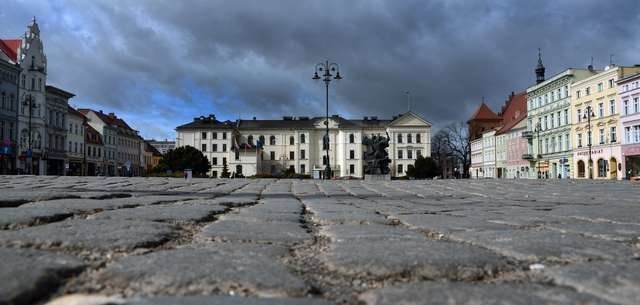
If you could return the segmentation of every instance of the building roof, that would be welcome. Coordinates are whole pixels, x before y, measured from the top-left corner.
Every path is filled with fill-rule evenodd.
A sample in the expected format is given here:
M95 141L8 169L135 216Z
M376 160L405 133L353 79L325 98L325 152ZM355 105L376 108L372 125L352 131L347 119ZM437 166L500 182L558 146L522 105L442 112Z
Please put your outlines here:
M507 132L527 117L527 113L526 92L521 92L519 93L510 95L503 108L502 114L503 124L501 128L495 134L502 134Z
M469 120L469 121L478 120L501 120L501 117L499 116L494 112L493 112L483 101L479 107L478 107Z
M97 111L90 109L86 109L82 108L84 109L78 109L79 112L85 115L91 112L95 113L98 118L108 125L116 126L123 129L130 131L134 131L135 133L135 130L128 125L125 121L120 118L119 118L113 113L105 114L102 110L98 111Z
M17 57L22 41L21 39L0 39L0 51L1 51L14 62L17 62Z
M68 113L71 115L73 115L81 118L84 119L86 118L84 114L81 113L69 105L68 106Z
M192 122L178 126L175 130L188 129L201 129L208 128L229 129L233 129L235 124L235 123L230 121L222 122L217 120L213 114L210 114L208 117L202 116L194 118Z
M85 142L88 144L99 145L103 145L103 143L99 132L90 125L89 124L85 124Z
M75 96L75 94L69 92L54 86L48 85L46 85L45 88L45 92L49 94L53 94L64 97L64 98L69 99Z
M145 150L146 152L150 152L155 156L162 156L162 154L153 146L148 142L146 141L144 141L145 145Z

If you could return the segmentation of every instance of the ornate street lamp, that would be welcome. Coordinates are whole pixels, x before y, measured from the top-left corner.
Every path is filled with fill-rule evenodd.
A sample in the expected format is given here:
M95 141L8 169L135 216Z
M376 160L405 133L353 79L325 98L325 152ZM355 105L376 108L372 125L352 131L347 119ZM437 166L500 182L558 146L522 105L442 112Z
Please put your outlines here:
M328 117L329 119L328 92L329 84L332 79L338 80L342 79L339 72L339 68L338 64L334 63L329 63L329 61L325 61L324 63L319 63L316 65L314 75L312 79L317 81L321 79L325 83L326 91L326 119L324 123L326 129L326 133L323 139L323 148L326 152L326 165L325 170L324 179L330 179L332 175L330 164L329 153L329 128ZM322 77L317 73L319 72L321 73Z
M36 104L34 104L34 100L31 94L28 94L22 103L23 106L28 107L29 114L28 121L28 141L27 160L28 174L32 174L32 167L33 167L32 163L33 159L32 154L33 154L32 149L32 114L33 110L39 106Z
M540 152L541 146L540 133L542 130L541 123L539 122L537 122L534 130L536 133L538 144L537 150L538 152L536 157L537 161L537 169L538 179L541 179L542 177L540 169L541 156Z
M585 110L585 115L584 113L583 119L586 119L588 123L587 127L588 133L587 135L588 139L589 158L588 161L589 179L593 179L592 166L593 168L592 153L592 144L591 123L591 118L596 116L594 114L591 106L587 106Z

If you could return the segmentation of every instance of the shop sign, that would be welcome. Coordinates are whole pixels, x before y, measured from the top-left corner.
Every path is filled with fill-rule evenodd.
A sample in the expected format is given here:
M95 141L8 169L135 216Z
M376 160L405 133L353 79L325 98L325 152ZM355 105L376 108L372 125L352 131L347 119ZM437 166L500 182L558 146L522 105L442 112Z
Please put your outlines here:
M599 154L600 154L604 151L600 148L598 149L592 149L591 152L592 155ZM581 151L576 153L577 156L589 156L589 152L588 150L586 151Z

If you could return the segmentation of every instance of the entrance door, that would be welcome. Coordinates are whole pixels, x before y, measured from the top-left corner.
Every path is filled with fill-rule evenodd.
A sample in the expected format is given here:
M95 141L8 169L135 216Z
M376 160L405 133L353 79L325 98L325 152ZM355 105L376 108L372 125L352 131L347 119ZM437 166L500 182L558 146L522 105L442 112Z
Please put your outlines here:
M618 172L617 167L617 161L616 159L612 157L610 160L609 168L610 170L610 179L613 180L617 180L617 176Z

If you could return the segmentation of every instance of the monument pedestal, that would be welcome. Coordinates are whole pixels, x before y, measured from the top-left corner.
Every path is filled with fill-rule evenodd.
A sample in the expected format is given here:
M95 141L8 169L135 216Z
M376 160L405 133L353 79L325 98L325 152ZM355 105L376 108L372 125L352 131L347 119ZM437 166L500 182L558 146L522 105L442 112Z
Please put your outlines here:
M364 180L374 181L385 180L391 180L391 178L390 174L382 175L384 174L375 174L373 175L365 174Z

